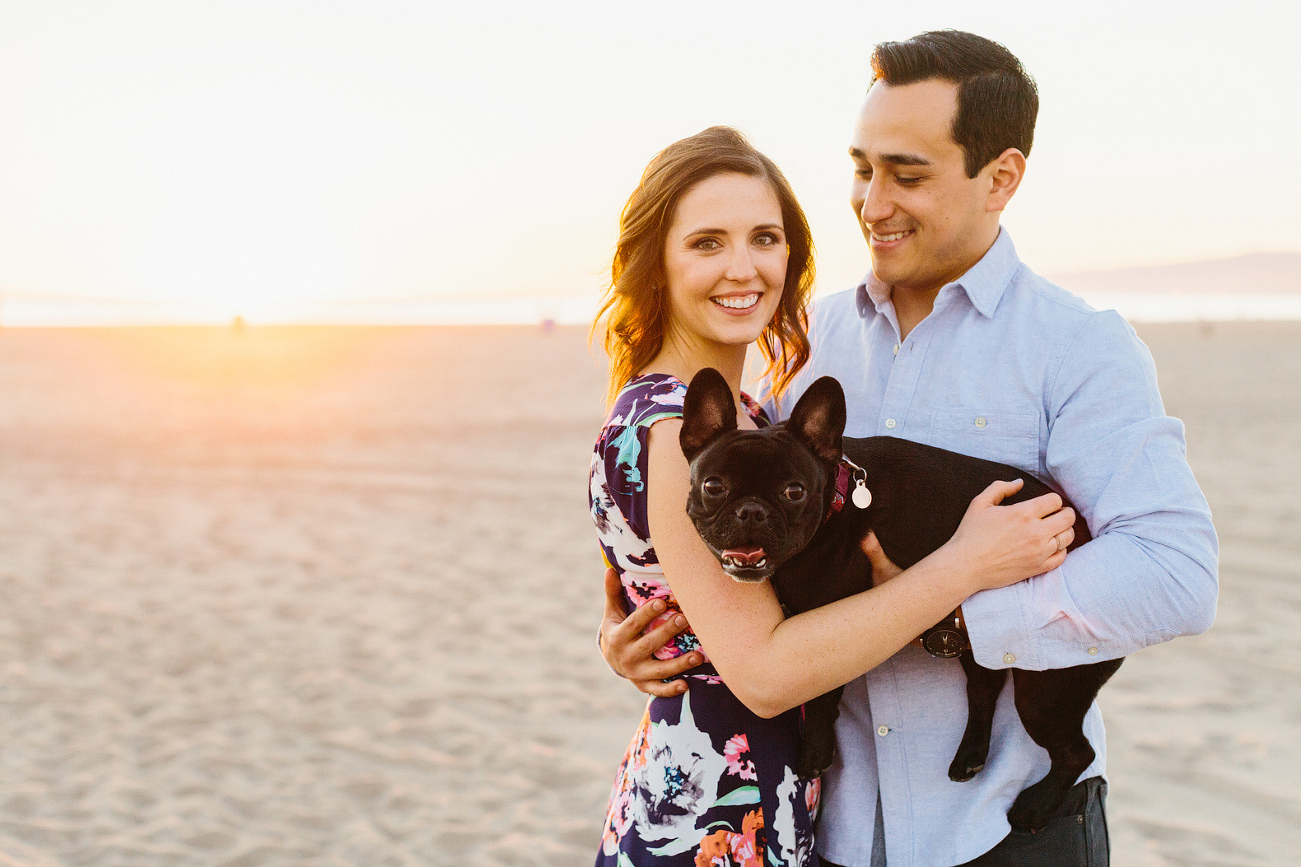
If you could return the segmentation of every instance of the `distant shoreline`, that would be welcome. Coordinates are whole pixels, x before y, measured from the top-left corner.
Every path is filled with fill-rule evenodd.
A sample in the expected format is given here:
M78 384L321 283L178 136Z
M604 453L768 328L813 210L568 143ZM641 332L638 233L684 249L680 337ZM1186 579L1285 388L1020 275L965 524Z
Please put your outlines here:
M588 298L491 299L444 301L436 300L341 304L332 309L288 311L261 316L247 312L205 316L183 315L174 310L110 301L99 302L25 297L0 298L0 327L99 327L229 325L238 314L250 325L429 326L452 325L590 325L597 309L597 300ZM1079 295L1097 310L1115 309L1131 322L1301 321L1301 293L1244 294L1174 293L1085 293Z

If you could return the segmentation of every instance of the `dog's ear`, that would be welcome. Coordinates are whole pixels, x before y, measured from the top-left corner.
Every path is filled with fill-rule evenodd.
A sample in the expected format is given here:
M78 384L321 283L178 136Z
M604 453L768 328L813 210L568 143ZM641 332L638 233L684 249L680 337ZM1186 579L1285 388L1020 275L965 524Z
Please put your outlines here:
M730 388L720 373L712 368L704 368L693 377L684 400L683 423L680 434L680 444L686 460L691 461L719 434L736 429L736 408Z
M843 390L837 380L829 376L823 376L813 383L796 404L787 422L787 429L799 439L824 461L837 462L842 458L842 437L846 421L846 406Z

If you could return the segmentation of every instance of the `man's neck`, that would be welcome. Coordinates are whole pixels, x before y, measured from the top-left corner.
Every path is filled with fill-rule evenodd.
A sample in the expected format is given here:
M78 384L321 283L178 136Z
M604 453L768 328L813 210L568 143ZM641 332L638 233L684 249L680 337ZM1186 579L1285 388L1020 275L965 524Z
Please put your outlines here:
M988 243L982 246L980 254L970 261L969 265L947 281L932 288L921 288L911 289L899 286L892 286L891 297L899 324L901 340L906 338L912 330L932 312L935 300L943 286L959 280L982 260L997 240L1001 230L996 222L993 227L993 233Z
M930 290L912 290L895 286L891 292L891 296L899 326L901 339L905 339L914 328L932 312L935 299L941 287Z

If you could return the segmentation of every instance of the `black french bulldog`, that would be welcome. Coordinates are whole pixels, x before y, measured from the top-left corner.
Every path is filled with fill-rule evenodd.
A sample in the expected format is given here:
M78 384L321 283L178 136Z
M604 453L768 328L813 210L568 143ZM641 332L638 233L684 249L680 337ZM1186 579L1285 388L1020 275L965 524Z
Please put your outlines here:
M796 614L870 588L871 564L858 546L869 529L874 530L888 558L907 569L952 537L972 500L994 481L1025 479L1023 489L1003 502L1012 504L1050 492L1045 484L1013 467L891 437L844 438L846 411L843 390L835 379L823 376L799 399L788 421L754 431L737 430L735 405L729 388L719 372L705 368L694 377L686 394L680 444L691 466L691 489L687 510L703 540L734 579L751 583L770 578L785 611ZM1029 736L1050 753L1051 771L1020 794L1007 816L1014 830L1031 831L1042 829L1096 753L1083 733L1083 719L1099 690L1124 660L1118 659L1042 672L1012 669L1016 709ZM970 780L986 764L996 701L1006 679L1006 670L985 670L966 648L958 657L967 676L968 722L948 774L953 781ZM798 772L805 777L816 776L830 766L835 750L834 727L843 686L807 703ZM831 509L843 458L848 460L855 489L838 512ZM1092 538L1082 518L1076 518L1073 549Z

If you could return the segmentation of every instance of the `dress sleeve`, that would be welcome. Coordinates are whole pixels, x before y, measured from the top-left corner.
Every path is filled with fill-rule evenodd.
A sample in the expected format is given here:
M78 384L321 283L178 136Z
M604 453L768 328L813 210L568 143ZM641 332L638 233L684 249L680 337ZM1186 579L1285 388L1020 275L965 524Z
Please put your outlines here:
M1114 310L1092 315L1074 338L1044 391L1048 428L1046 463L1051 476L1084 517L1094 538L1069 554L1064 565L1049 573L1002 589L977 593L962 605L976 659L983 666L1044 670L1120 657L1140 648L1175 637L1205 631L1213 621L1217 595L1218 544L1207 503L1186 460L1183 423L1164 414L1151 355L1128 324Z

